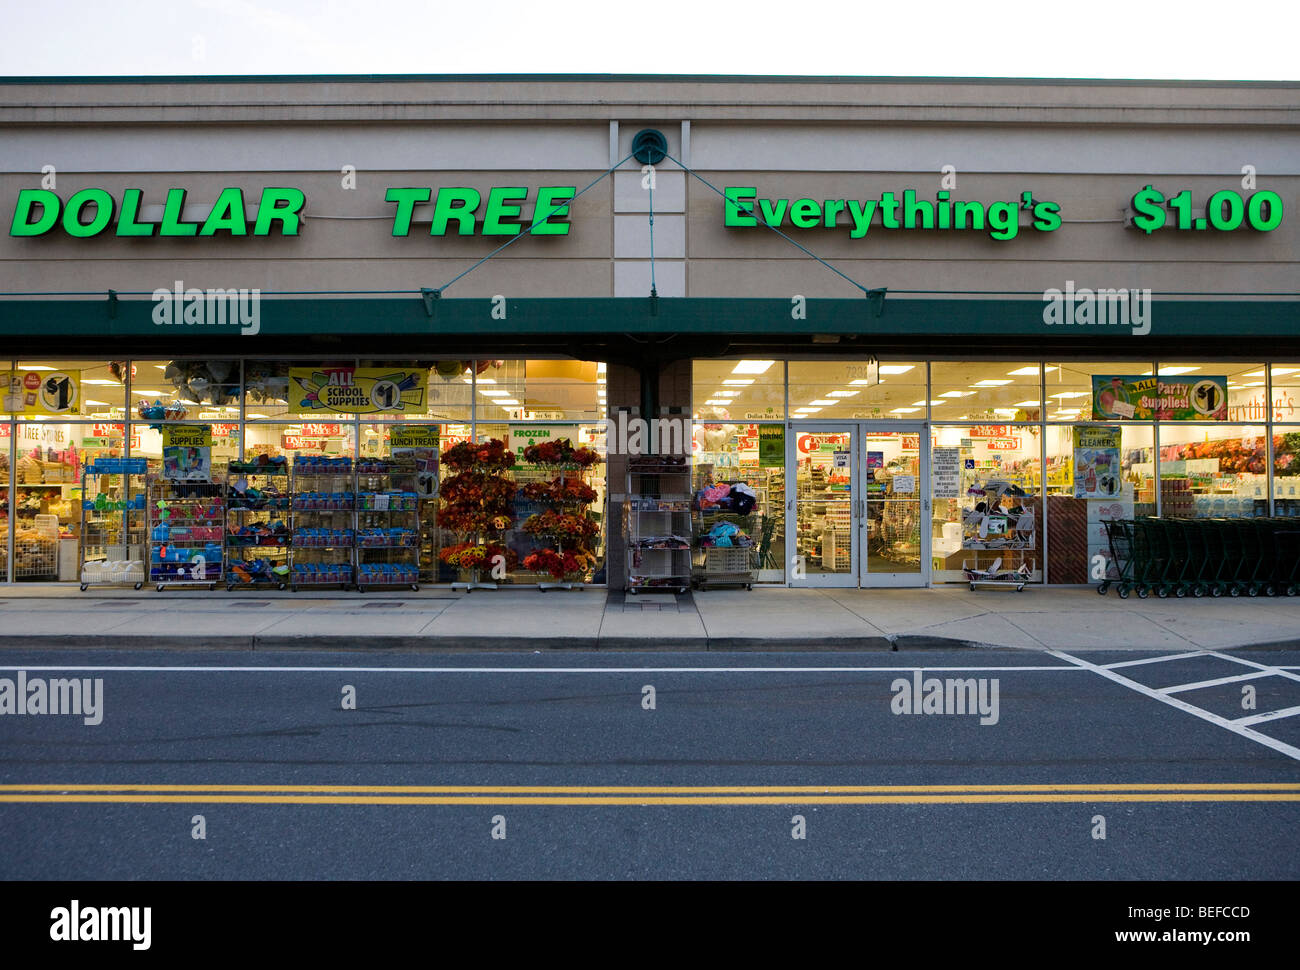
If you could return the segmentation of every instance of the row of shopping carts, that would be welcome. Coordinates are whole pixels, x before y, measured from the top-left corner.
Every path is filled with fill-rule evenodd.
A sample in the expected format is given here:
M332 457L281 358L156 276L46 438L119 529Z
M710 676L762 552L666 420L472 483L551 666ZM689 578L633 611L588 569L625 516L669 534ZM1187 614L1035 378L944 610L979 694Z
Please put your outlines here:
M1200 519L1143 517L1108 521L1105 525L1116 578L1105 578L1096 588L1103 596L1113 584L1122 599L1134 590L1141 599L1154 592L1158 597L1296 595L1300 587L1300 522L1293 518Z

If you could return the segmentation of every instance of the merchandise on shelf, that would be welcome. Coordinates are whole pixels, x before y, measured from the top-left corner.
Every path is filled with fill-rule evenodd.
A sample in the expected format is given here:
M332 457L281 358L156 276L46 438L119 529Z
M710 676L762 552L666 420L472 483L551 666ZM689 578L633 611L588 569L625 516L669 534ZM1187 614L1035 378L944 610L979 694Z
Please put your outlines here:
M351 458L315 455L297 455L291 466L289 524L286 537L289 585L295 592L299 586L330 585L349 586L355 584L356 546L356 482Z

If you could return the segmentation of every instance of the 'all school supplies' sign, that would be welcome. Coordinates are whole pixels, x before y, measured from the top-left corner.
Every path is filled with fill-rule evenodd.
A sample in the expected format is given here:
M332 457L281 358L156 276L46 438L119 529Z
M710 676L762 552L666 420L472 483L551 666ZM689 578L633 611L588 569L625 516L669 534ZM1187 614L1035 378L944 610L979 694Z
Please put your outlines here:
M318 368L291 368L289 376L290 410L297 414L336 414L423 413L427 411L426 394L427 372L420 370L391 370L387 368L322 367Z

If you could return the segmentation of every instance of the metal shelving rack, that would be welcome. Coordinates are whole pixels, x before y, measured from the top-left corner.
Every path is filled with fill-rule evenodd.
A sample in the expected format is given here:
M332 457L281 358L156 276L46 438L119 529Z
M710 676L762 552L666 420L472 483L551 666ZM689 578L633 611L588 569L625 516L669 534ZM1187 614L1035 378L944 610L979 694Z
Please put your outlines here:
M231 462L227 474L225 545L226 549L226 587L229 592L236 587L261 588L271 586L284 591L289 581L290 531L287 523L291 513L292 497L289 491L289 469L287 463L272 465ZM266 528L271 534L240 536L240 530ZM265 559L269 565L256 573L250 567L258 559ZM246 582L234 571L237 565L251 576ZM276 533L272 527L277 521L286 527ZM241 492L236 486L242 481L246 484Z
M293 464L291 475L291 520L290 587L294 591L303 586L339 586L344 590L356 583L353 552L355 529L355 480L351 459L328 459L329 465L311 456L300 456ZM332 535L324 536L306 530L329 530Z
M211 591L223 580L224 484L210 482L173 480L152 476L148 481L148 498L150 549L149 581L161 593L167 586L186 585L207 585ZM168 560L155 561L153 554L167 551ZM203 559L202 573L195 560L199 555ZM184 558L169 558L177 549Z
M630 459L627 473L624 509L624 531L628 568L628 593L636 594L644 590L672 590L684 594L692 585L692 568L690 468L689 463L674 464L654 455Z
M139 591L145 582L143 555L145 533L145 459L100 459L83 471L80 537L80 588L84 593L90 585L132 586ZM109 562L127 565L110 569Z
M416 468L414 462L406 463L389 459L366 459L359 462L357 472L356 523L355 541L357 590L364 593L367 587L408 585L413 592L419 589L420 559L420 499L416 487ZM387 570L367 567L393 567Z

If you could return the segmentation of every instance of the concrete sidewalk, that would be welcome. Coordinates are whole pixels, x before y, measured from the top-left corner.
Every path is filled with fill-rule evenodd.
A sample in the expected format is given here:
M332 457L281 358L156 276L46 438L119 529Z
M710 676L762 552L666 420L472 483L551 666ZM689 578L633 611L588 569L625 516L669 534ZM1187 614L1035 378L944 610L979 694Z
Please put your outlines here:
M1250 646L1300 646L1300 598L1170 600L1103 597L1090 588L969 591L964 585L912 590L850 590L768 589L700 592L685 596L607 593L600 589L543 592L530 588L466 593L434 588L419 592L291 593L245 591L92 589L84 594L74 586L0 586L0 648L179 648L253 650L311 649L464 650L618 649L721 650L881 650L963 646L1044 649L1128 648L1199 649Z

